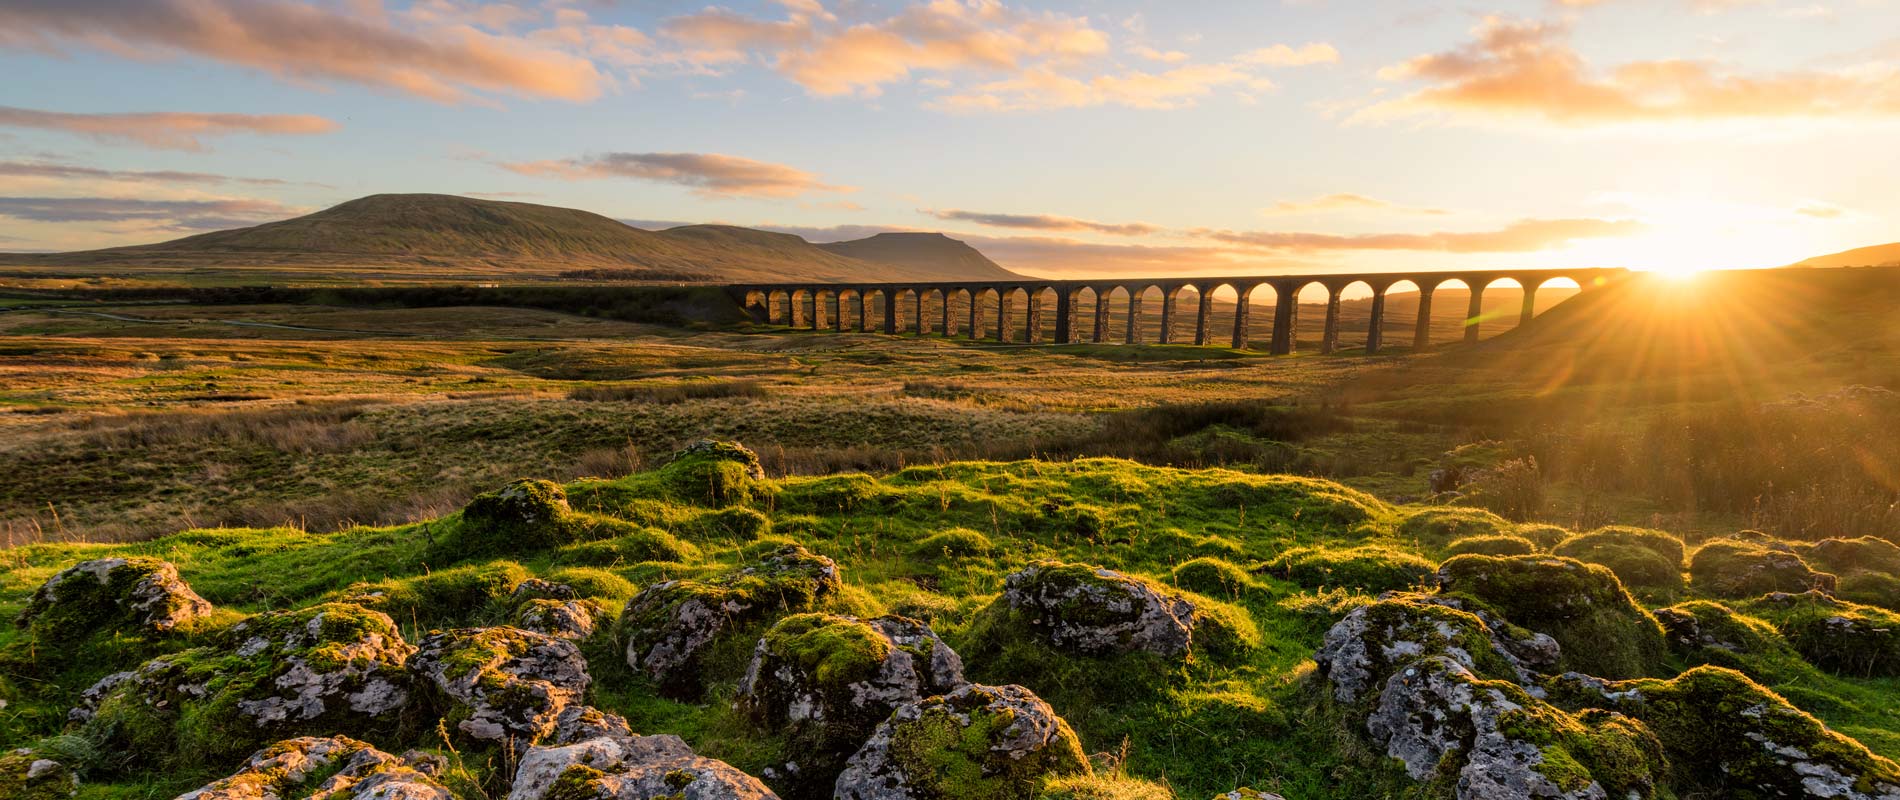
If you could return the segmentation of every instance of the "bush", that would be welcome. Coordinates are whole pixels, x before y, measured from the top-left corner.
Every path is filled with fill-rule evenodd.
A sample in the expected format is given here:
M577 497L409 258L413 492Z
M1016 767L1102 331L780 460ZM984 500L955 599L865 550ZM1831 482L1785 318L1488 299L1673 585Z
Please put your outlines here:
M1345 587L1373 593L1420 588L1431 582L1436 565L1422 557L1383 546L1369 545L1347 549L1333 549L1320 547L1292 549L1264 568L1266 572L1308 588Z
M1529 555L1536 552L1537 548L1530 540L1514 535L1485 535L1466 537L1455 541L1445 549L1448 555L1474 554L1505 556L1510 555Z
M1466 484L1462 488L1467 502L1492 511L1509 519L1522 521L1543 513L1546 505L1543 477L1535 458L1527 457L1504 461L1493 467L1468 475Z

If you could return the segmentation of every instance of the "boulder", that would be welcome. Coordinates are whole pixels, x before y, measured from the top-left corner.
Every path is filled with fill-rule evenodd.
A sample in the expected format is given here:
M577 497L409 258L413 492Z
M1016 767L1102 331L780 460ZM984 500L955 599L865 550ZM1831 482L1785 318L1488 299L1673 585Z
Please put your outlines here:
M1900 545L1874 537L1861 537L1852 539L1830 538L1813 543L1802 552L1804 560L1817 567L1841 576L1863 571L1900 577Z
M176 800L413 800L456 800L455 796L434 779L429 771L437 766L426 757L412 761L383 752L366 743L341 736L328 737L304 737L280 741L252 755L237 773L180 796Z
M579 592L568 584L550 581L541 578L529 577L518 582L511 591L511 598L518 602L524 602L539 599L565 601L581 599Z
M1883 609L1840 600L1819 591L1809 591L1800 594L1776 593L1765 595L1750 606L1751 610L1768 619L1795 650L1816 666L1842 675L1865 677L1900 675L1900 614Z
M1215 795L1211 800L1286 800L1282 795L1253 789L1245 786L1231 791Z
M777 796L756 779L720 761L698 756L677 736L603 736L561 746L533 747L522 757L507 800L776 800Z
M835 783L836 800L932 800L950 797L981 797L993 800L1026 800L1035 796L1046 777L1090 773L1089 762L1075 733L1045 702L1020 685L990 686L967 684L951 692L899 707L851 758Z
M547 740L554 745L565 745L601 737L628 737L633 735L630 725L624 717L589 706L573 705L562 710L556 719L553 735Z
M1566 702L1616 710L1642 721L1657 737L1675 771L1674 787L1679 796L1740 797L1852 800L1900 800L1900 766L1867 750L1857 741L1834 732L1781 697L1735 670L1702 665L1671 679L1640 679L1613 682L1568 673L1552 684L1552 692Z
M1534 698L1513 683L1480 679L1455 658L1428 656L1411 661L1388 677L1365 727L1374 744L1402 763L1409 776L1423 782L1450 771L1456 775L1455 796L1461 800L1517 800L1524 798L1591 800L1650 796L1663 761L1659 744L1638 725L1617 714L1575 718Z
M1561 645L1566 668L1611 677L1632 677L1651 674L1660 667L1667 650L1659 623L1637 604L1610 569L1568 558L1548 556L1503 557L1462 554L1441 564L1438 572L1439 594L1466 598L1493 611L1510 622L1551 636Z
M75 641L101 631L119 631L149 636L169 633L212 612L212 605L197 594L180 577L174 564L151 557L97 559L83 562L55 574L36 590L17 619L18 626L32 631L45 642Z
M1665 532L1639 528L1613 526L1603 528L1568 539L1552 550L1553 554L1603 566L1611 570L1626 586L1667 591L1678 591L1683 587L1682 568L1685 547L1680 539Z
M1170 659L1187 656L1196 628L1204 619L1192 601L1163 587L1106 568L1041 561L1006 577L1001 600L1024 619L1031 630L1056 648L1087 655L1107 655L1143 651Z
M1368 545L1343 549L1323 547L1294 548L1259 570L1312 589L1347 588L1373 592L1416 590L1433 584L1437 564L1415 554L1380 545Z
M0 755L0 796L12 800L66 800L77 793L79 785L78 776L71 768L47 754L28 748L17 748Z
M515 624L519 628L559 638L579 641L590 637L599 627L600 620L610 615L608 609L592 599L573 599L561 600L537 598L524 601L515 614Z
M1377 693L1391 674L1413 660L1427 656L1444 656L1472 671L1491 676L1509 676L1527 685L1533 681L1532 669L1547 668L1556 661L1557 645L1519 628L1514 636L1501 633L1474 614L1427 596L1394 594L1352 610L1329 630L1314 658L1322 675L1331 683L1335 700L1350 704ZM1534 655L1530 664L1514 653L1515 649ZM1506 640L1517 638L1524 644L1507 647Z
M626 663L655 680L663 693L675 697L697 696L705 685L699 662L703 652L729 632L783 614L813 610L822 600L838 592L842 585L836 563L796 545L787 545L746 569L709 581L671 580L646 588L628 602L618 622L618 631L626 643Z
M1687 656L1706 659L1715 654L1760 654L1790 651L1776 630L1764 621L1737 613L1734 609L1714 601L1691 601L1655 610L1653 614L1664 628L1666 637L1672 649Z
M776 789L790 797L828 795L842 764L897 707L954 690L964 684L961 658L923 622L891 615L868 620L822 614L801 614L782 619L761 638L740 687L738 706L765 730L785 733L793 760L765 773Z
M416 649L404 641L389 616L350 604L326 603L302 609L262 614L238 623L209 645L155 658L132 671L107 676L86 692L71 718L84 722L84 734L102 745L142 759L177 752L195 760L234 757L257 745L287 736L392 727L410 699L410 680L402 665ZM181 716L207 723L178 727Z
M1689 570L1694 588L1715 597L1737 599L1755 597L1772 592L1804 592L1810 589L1833 590L1836 576L1813 570L1800 556L1790 551L1734 539L1723 539L1706 543L1692 555Z
M574 642L512 627L491 627L433 631L420 642L407 667L423 685L431 686L439 696L465 713L455 727L475 739L491 741L511 740L520 745L531 744L553 734L562 711L579 704L590 682L585 660Z

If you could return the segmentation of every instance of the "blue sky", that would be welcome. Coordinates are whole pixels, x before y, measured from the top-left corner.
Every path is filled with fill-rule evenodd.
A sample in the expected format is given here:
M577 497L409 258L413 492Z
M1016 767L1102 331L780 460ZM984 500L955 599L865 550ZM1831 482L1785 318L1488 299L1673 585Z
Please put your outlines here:
M1900 200L1900 0L1548 0L1412 3L1318 0L1217 3L778 2L724 4L566 1L0 0L0 161L0 249L43 250L134 244L294 215L374 192L442 192L578 207L647 225L714 221L781 228L824 241L888 229L946 230L1021 271L1053 275L1590 265L1667 269L1766 266L1894 239Z

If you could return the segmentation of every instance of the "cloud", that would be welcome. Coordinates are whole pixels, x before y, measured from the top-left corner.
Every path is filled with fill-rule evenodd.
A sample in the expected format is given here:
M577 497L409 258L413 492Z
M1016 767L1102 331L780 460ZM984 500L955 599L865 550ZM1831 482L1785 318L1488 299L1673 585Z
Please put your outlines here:
M1235 60L1240 63L1283 67L1338 63L1340 59L1339 53L1332 45L1325 43L1309 43L1298 48L1283 44L1276 44L1269 47L1257 49L1241 55Z
M156 200L96 197L0 197L0 217L39 223L107 223L140 222L162 229L177 231L205 231L247 226L299 215L303 210L266 200L250 199Z
M1159 226L1143 223L1106 223L1061 216L1006 214L949 209L945 210L920 210L924 213L942 220L969 222L983 226L1052 231L1084 231L1124 236L1140 236L1153 234L1162 230Z
M1350 193L1337 193L1300 201L1278 201L1261 212L1270 215L1283 215L1360 210L1377 210L1426 215L1446 215L1451 213L1445 209L1408 207L1371 197Z
M680 153L637 153L611 152L571 159L498 164L504 168L522 175L562 178L570 180L624 178L669 183L692 187L701 195L711 196L793 197L811 193L855 191L851 188L823 183L814 174L785 165L720 154Z
M1869 117L1900 117L1900 70L1890 61L1834 71L1797 71L1755 76L1735 74L1722 65L1692 60L1633 61L1602 70L1593 69L1566 41L1569 32L1566 24L1489 18L1473 29L1474 40L1454 50L1421 56L1380 70L1384 79L1425 84L1410 95L1364 108L1353 118L1374 120L1428 113L1498 115L1526 117L1565 126L1692 120Z
M701 65L731 64L756 57L812 94L877 96L884 85L905 80L917 72L951 73L965 71L1013 72L1030 63L1071 61L1107 52L1109 38L1084 18L1052 13L1033 14L1011 9L994 0L972 2L936 1L911 5L887 18L847 25L814 3L788 3L788 18L771 21L716 7L665 21L661 31L686 48L688 60Z
M959 112L1014 111L1118 105L1143 109L1168 109L1185 107L1223 87L1238 87L1263 91L1274 89L1273 82L1232 64L1187 65L1157 73L1135 70L1080 79L1042 68L1032 69L1016 77L980 84L970 89L938 99L930 105L941 110Z
M82 47L139 59L191 55L255 69L294 81L340 82L402 92L442 102L464 102L480 92L497 92L526 97L583 101L599 97L607 80L592 61L530 37L491 33L474 20L444 17L438 4L427 4L415 15L390 14L378 0L359 0L346 4L309 4L276 0L12 0L0 6L0 45L56 52Z
M1524 219L1494 231L1468 232L1395 233L1350 235L1292 232L1234 231L1198 228L1194 235L1232 245L1254 248L1302 252L1373 250L1433 251L1455 253L1512 253L1533 252L1564 246L1576 240L1630 236L1646 230L1647 226L1635 220L1573 219Z
M100 113L69 113L0 106L0 126L53 130L78 134L107 142L136 144L154 148L198 151L204 149L203 138L244 133L262 135L309 135L332 132L340 127L337 123L318 116L302 115L170 112Z
M1795 214L1817 219L1839 219L1848 213L1846 209L1828 203L1812 202L1795 208Z
M45 161L36 162L0 161L0 177L46 178L60 180L102 180L111 181L198 184L222 184L231 183L260 186L285 186L293 183L282 179L237 177L211 173L164 170L147 171L141 170L114 170Z

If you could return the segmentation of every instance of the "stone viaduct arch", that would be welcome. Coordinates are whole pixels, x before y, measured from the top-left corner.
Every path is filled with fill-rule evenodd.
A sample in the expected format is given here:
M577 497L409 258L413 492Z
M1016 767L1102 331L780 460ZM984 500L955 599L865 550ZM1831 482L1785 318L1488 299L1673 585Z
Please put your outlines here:
M1250 347L1264 337L1272 355L1287 355L1298 351L1303 296L1324 302L1319 351L1326 355L1359 344L1355 336L1342 346L1341 303L1347 292L1370 292L1370 310L1362 346L1367 353L1381 353L1396 322L1387 318L1387 296L1403 286L1417 291L1412 349L1430 347L1433 298L1438 289L1455 282L1469 288L1462 329L1463 342L1476 342L1485 323L1484 294L1496 284L1515 283L1523 292L1517 325L1529 324L1536 315L1536 292L1554 282L1571 282L1584 292L1622 279L1630 273L1620 269L1492 270L1453 272L1117 279L841 284L812 283L735 285L727 288L754 319L770 324L817 330L852 330L858 331L963 337L1009 343L1142 343L1146 323L1157 323L1156 343ZM1215 319L1217 299L1224 305L1228 292L1234 295L1232 318ZM1271 322L1255 320L1271 307ZM1148 306L1157 297L1160 309Z

